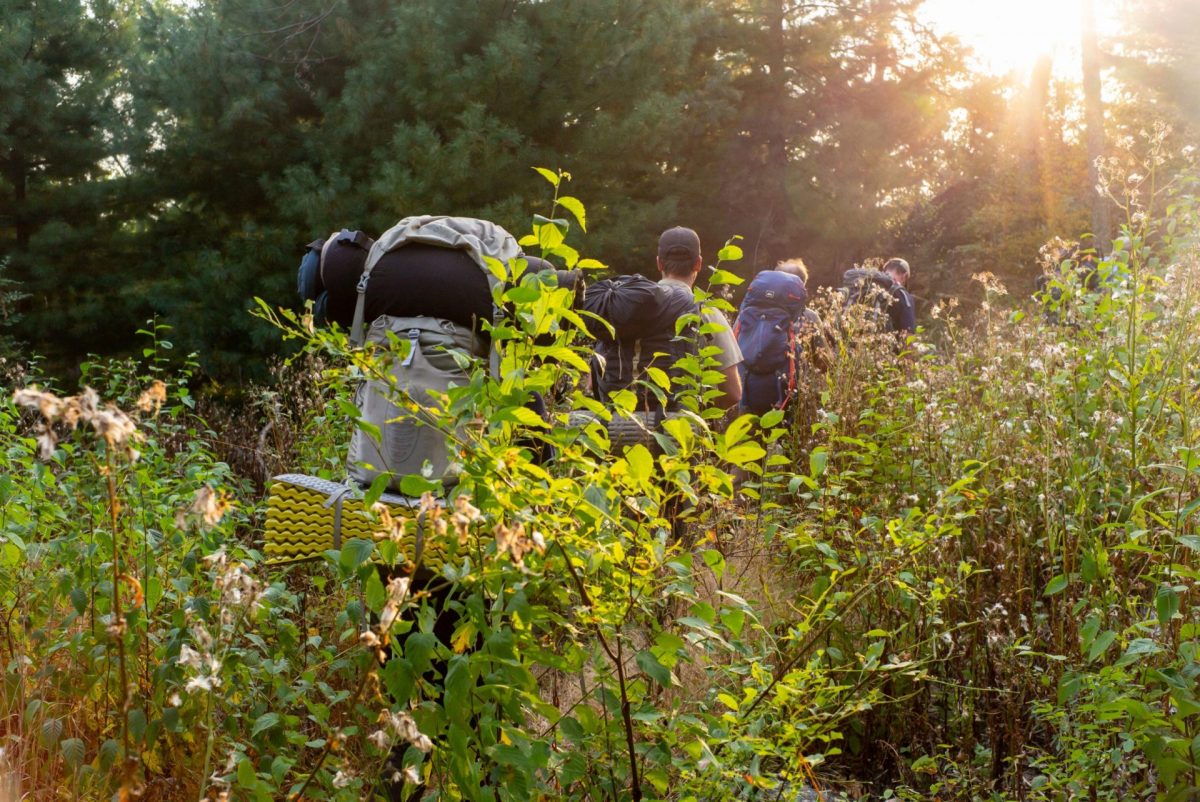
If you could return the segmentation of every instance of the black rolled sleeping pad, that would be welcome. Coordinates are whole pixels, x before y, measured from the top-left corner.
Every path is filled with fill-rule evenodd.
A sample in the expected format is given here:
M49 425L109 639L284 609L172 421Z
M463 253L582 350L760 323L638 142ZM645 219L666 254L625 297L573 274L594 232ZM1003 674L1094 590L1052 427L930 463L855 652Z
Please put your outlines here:
M491 319L492 299L487 277L467 252L423 243L409 243L384 255L372 271L367 287L364 320L370 322L382 315L398 317L425 316L443 318L482 333L483 322ZM355 269L350 259L334 268L327 259L325 283L329 293L329 319L347 328L352 325L359 278L365 265L365 256Z

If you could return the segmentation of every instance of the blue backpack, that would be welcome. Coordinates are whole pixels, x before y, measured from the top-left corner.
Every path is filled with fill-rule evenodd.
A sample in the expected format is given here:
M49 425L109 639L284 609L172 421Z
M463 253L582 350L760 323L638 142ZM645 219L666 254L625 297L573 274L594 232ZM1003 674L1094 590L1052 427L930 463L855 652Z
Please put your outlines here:
M751 282L735 323L734 332L743 355L743 361L740 369L743 385L741 406L744 411L759 415L776 408L783 408L795 392L797 380L798 333L807 302L807 292L803 281L795 275L773 270L764 270Z

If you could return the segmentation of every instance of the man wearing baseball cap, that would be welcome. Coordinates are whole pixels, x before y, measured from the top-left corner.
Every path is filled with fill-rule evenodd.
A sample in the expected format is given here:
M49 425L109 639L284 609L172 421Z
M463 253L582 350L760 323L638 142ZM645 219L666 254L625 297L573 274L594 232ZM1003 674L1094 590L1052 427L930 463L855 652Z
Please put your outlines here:
M680 294L685 291L690 295L702 267L701 243L696 232L689 228L678 226L665 230L660 237L656 261L661 277L659 284L664 290ZM721 311L703 304L700 309L703 321L711 331L703 335L709 343L720 349L715 358L723 378L719 388L723 393L717 404L725 408L733 408L740 402L742 390L738 367L743 357L728 321Z

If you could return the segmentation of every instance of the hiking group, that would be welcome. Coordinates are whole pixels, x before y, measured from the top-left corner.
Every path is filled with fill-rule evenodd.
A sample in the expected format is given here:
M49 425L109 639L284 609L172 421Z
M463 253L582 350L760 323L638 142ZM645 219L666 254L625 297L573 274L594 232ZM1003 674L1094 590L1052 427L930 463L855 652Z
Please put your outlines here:
M487 268L487 260L526 259L529 271L553 270L557 284L575 286L595 345L588 384L595 399L605 403L617 390L634 390L641 424L678 409L678 395L646 379L656 369L670 378L673 391L687 382L684 360L702 354L713 359L719 378L714 387L697 387L717 407L759 414L786 407L803 380L803 353L815 343L828 344L842 324L828 326L808 304L807 269L801 259L791 259L758 273L749 284L734 323L711 304L696 302L695 287L704 267L700 238L692 228L672 227L660 235L655 262L657 282L637 272L604 279L584 288L578 271L555 270L549 262L523 253L513 237L495 224L469 218L429 216L406 218L375 241L360 231L343 230L309 244L299 269L298 292L303 302L311 302L315 323L346 327L354 343L388 344L390 336L408 338L413 345L394 386L420 401L421 389L444 391L452 379L466 376L450 354L453 349L485 357L490 352L488 325L504 313L493 306L493 288L501 281ZM366 436L356 435L349 462L350 476L366 483L384 471L398 477L418 471L429 461L440 476L449 465L440 438L384 399L383 386L358 395L363 418L386 430L380 448L373 450ZM841 310L859 309L870 329L896 333L899 341L916 330L914 302L906 288L911 270L905 260L893 257L879 269L853 267L843 275Z
M502 364L490 334L508 312L497 301L505 284L496 266L526 260L525 273L539 274L539 286L573 287L575 303L595 344L585 382L591 396L613 412L606 425L614 452L636 442L653 449L664 419L681 414L689 396L705 406L758 414L785 408L809 377L804 350L835 335L808 304L807 270L798 258L763 271L752 280L733 324L695 288L704 268L700 238L691 228L671 227L660 235L655 261L657 282L637 273L602 279L586 286L578 271L556 270L549 262L523 253L517 241L497 224L471 218L423 216L405 218L375 240L360 231L343 230L308 245L298 272L298 292L319 325L334 324L348 330L351 342L382 352L387 375L363 380L355 401L362 422L352 435L347 462L348 481L343 485L290 474L275 479L302 485L321 495L315 507L332 508L332 548L340 544L343 499L386 476L388 503L413 508L417 501L403 496L404 477L414 474L440 481L447 492L454 485L456 468L450 434L424 414L452 386L470 383L470 363L463 354L486 360L495 376ZM902 342L916 329L912 298L905 289L911 271L903 259L891 259L879 270L856 269L846 272L842 308L859 308L870 325ZM420 532L404 579L438 611L433 634L446 645L455 629L454 586L422 557ZM403 754L396 752L383 783L390 799L419 799L424 785L401 778ZM271 505L267 533L288 529L285 502ZM682 537L676 509L663 510L675 541ZM627 393L619 411L614 396L628 390L636 401L631 412ZM429 672L435 684L446 668L434 661ZM547 405L537 396L531 406L545 418ZM554 453L534 448L534 459L549 461ZM396 572L379 567L386 585Z

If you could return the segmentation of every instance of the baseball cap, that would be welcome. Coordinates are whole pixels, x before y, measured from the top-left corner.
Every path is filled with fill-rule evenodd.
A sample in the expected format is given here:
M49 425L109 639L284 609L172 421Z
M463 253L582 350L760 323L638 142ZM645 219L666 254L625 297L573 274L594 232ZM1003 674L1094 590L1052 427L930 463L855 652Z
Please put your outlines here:
M689 228L678 226L666 230L661 234L658 247L658 258L688 259L693 261L700 258L701 250L699 237L695 231Z

